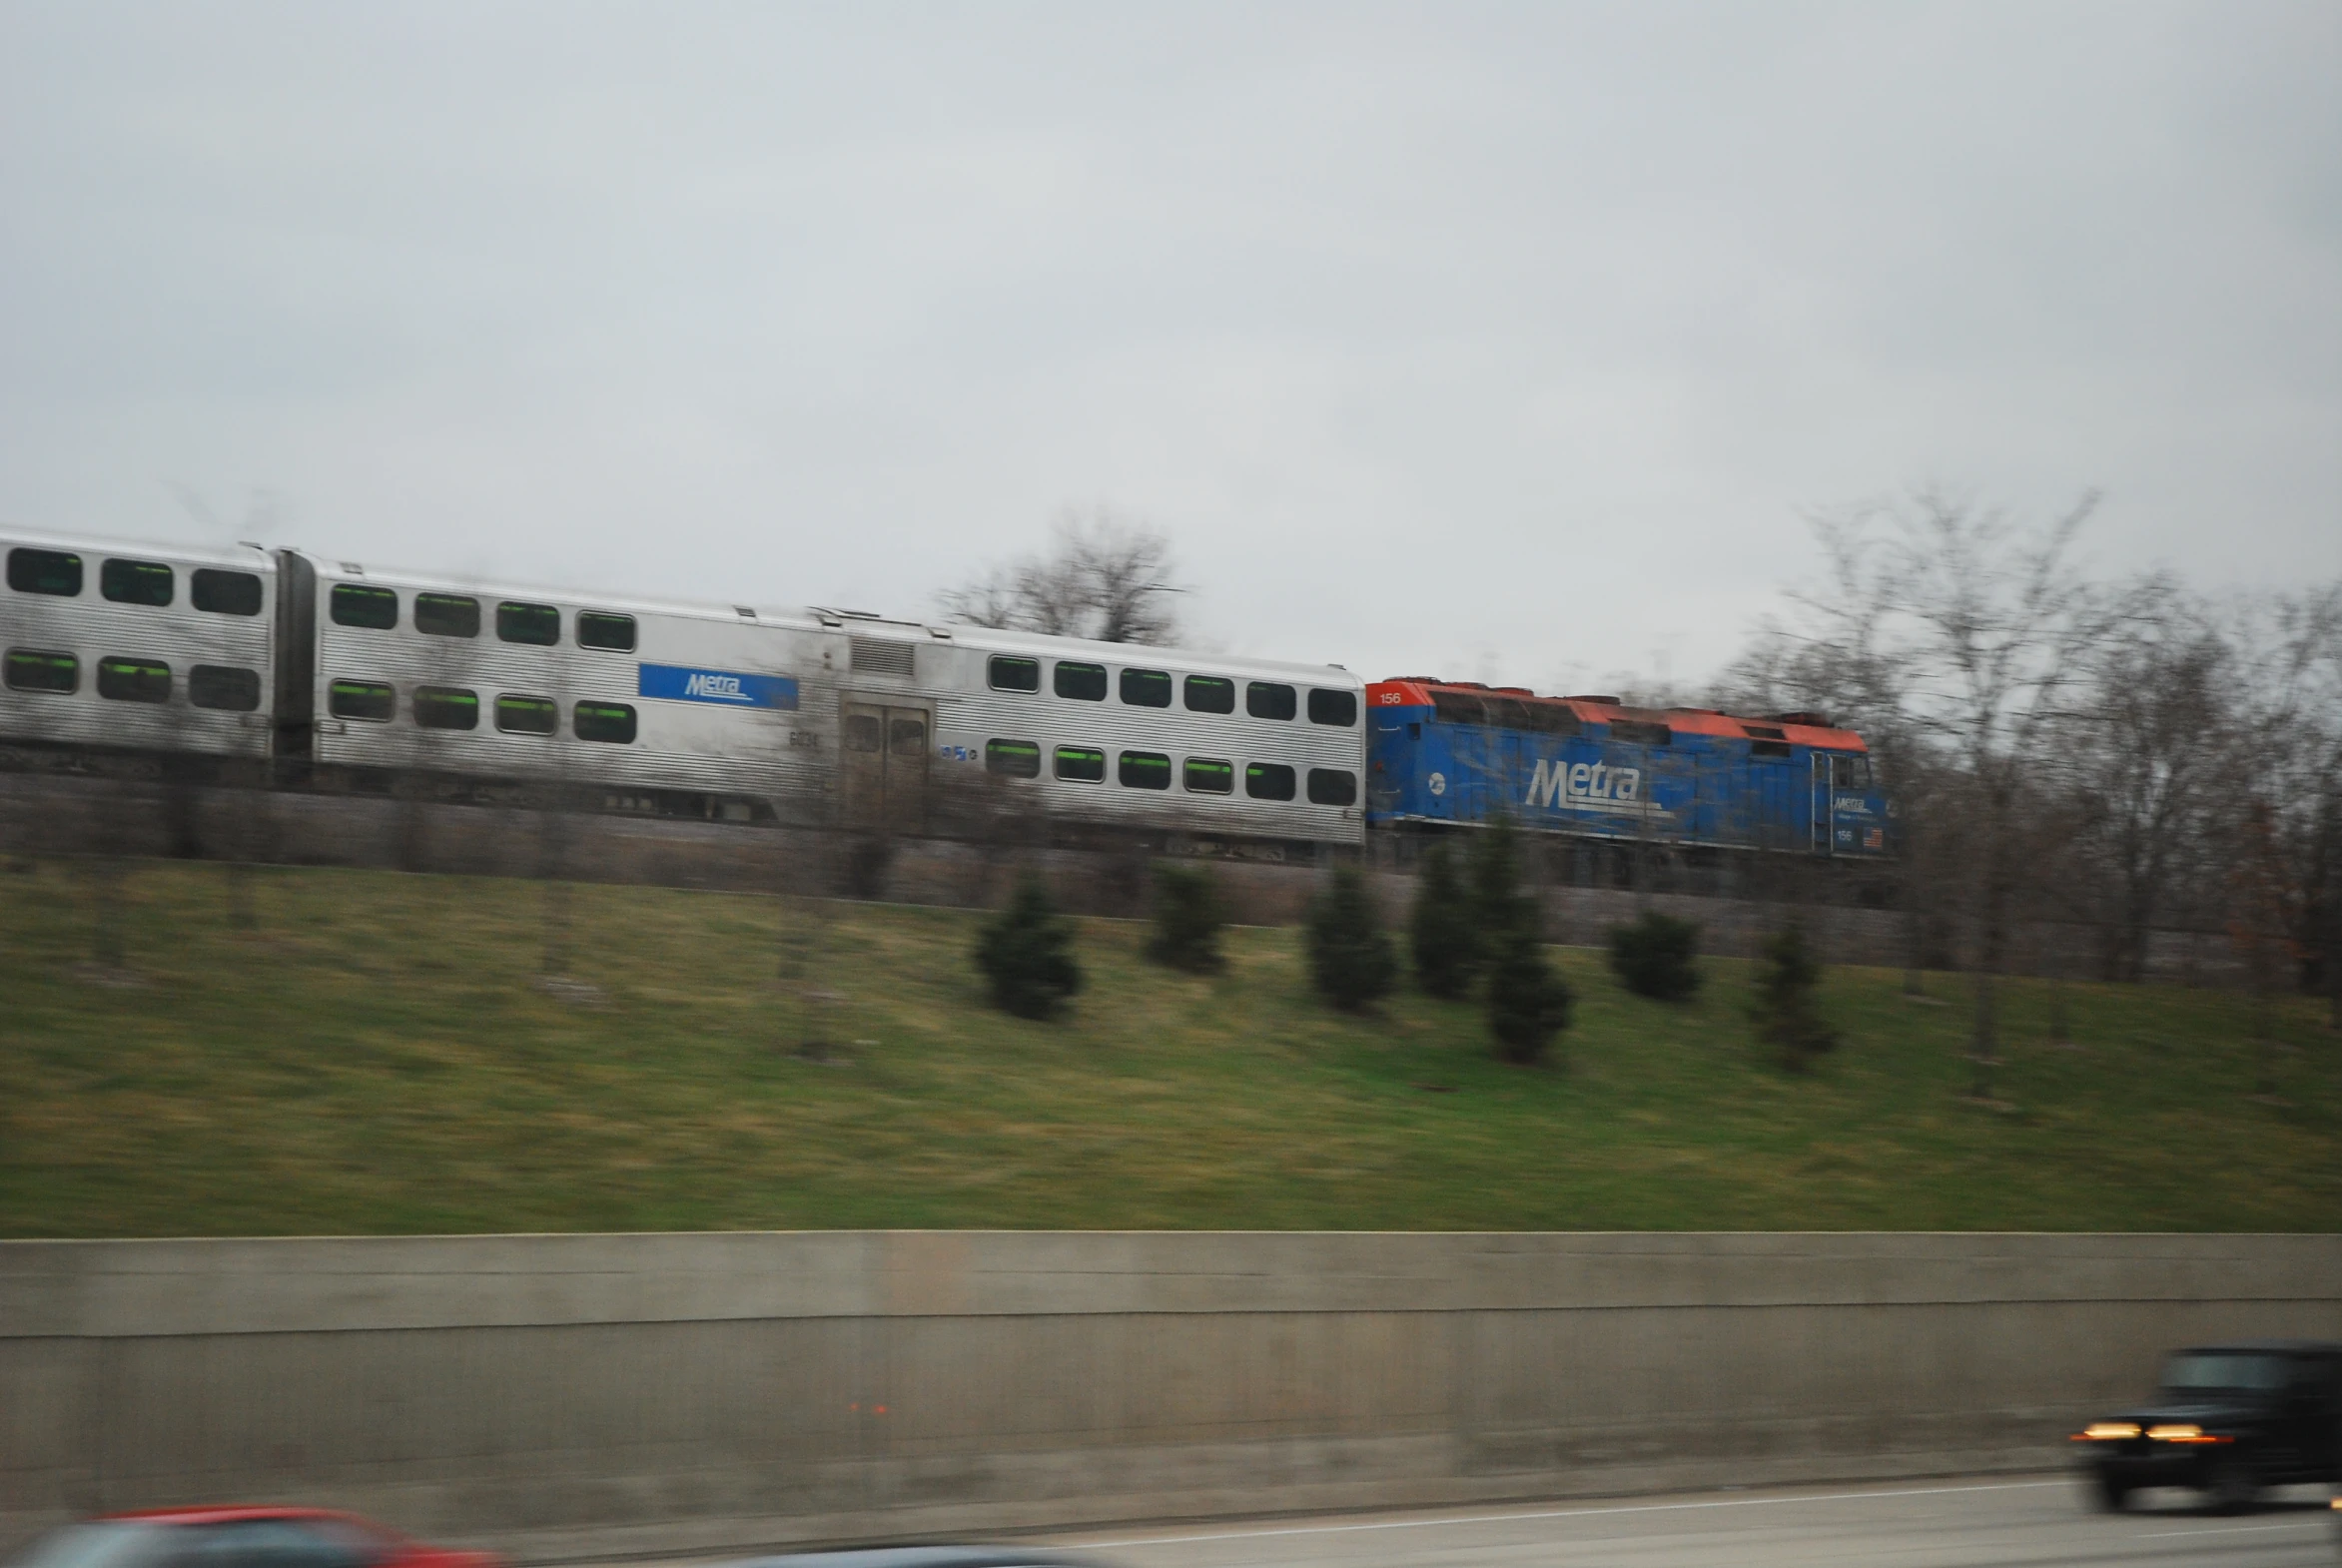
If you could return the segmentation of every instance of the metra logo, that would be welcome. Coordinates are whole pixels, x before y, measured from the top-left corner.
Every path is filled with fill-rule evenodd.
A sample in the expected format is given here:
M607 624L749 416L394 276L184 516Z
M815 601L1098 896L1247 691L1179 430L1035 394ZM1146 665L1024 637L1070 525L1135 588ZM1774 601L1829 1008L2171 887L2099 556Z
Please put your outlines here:
M736 706L795 710L799 707L797 683L792 677L652 664L638 665L638 694L645 697Z
M1603 763L1568 763L1557 759L1537 761L1524 803L1537 807L1634 813L1638 815L1665 816L1665 812L1640 798L1640 769L1612 767Z

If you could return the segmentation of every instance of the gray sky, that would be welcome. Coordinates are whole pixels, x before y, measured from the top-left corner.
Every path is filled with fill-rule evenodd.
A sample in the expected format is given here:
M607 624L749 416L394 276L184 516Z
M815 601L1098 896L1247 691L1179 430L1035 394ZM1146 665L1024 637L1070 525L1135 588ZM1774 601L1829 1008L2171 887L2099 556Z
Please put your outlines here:
M938 586L1039 541L1061 507L1106 503L1160 523L1178 543L1198 630L1232 650L1580 689L1612 670L1707 671L1815 556L1801 511L1936 480L2045 513L2103 486L2088 553L2108 570L2167 563L2208 586L2284 585L2342 567L2342 4L1195 5L56 5L0 1L0 518L22 525L191 539L252 533L353 557L658 592L925 612ZM194 521L176 486L208 501L221 526Z

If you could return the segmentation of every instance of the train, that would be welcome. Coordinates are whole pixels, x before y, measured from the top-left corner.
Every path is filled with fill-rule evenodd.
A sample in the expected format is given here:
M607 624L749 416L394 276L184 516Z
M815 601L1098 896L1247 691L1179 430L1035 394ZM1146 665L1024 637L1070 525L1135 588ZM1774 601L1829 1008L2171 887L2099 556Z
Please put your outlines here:
M1858 861L1892 855L1891 811L1861 736L1812 713L1753 718L1419 677L1366 682L1339 664L1280 661L924 621L830 607L704 603L551 589L391 568L255 543L222 550L11 530L0 607L0 743L20 756L156 757L282 788L383 789L424 780L446 799L564 798L619 812L945 837L993 832L1005 818L1140 841L1173 853L1280 859L1357 851L1373 833L1407 840L1482 827L1502 815L1539 836Z

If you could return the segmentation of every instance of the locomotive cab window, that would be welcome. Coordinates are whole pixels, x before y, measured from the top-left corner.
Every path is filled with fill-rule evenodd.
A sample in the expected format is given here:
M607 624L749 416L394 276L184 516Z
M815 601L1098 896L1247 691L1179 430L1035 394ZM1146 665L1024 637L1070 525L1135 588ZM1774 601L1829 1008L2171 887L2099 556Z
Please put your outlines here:
M109 656L99 659L97 679L98 693L102 698L153 703L168 702L172 691L173 677L170 665L158 661L120 656Z
M631 744L637 737L637 713L631 705L605 702L577 702L573 708L573 731L579 740L615 744Z
M576 640L580 647L611 651L632 652L637 644L637 622L631 615L608 612L579 611L576 616Z
M1183 784L1186 792L1226 795L1232 793L1234 772L1232 765L1224 760L1201 758L1187 758L1184 763Z
M496 622L497 637L502 641L543 646L557 645L560 639L560 615L556 606L505 600L497 605Z
M1037 659L1004 655L993 655L989 661L989 685L996 690L1037 693L1040 689L1040 663Z
M1169 790L1171 777L1171 764L1169 755L1126 751L1120 754L1118 766L1118 780L1123 787L1156 790Z
M1345 807L1355 804L1357 796L1357 781L1354 773L1340 769L1310 768L1307 777L1307 798L1312 804Z
M1055 667L1054 676L1055 693L1062 698L1091 701L1103 701L1107 694L1108 684L1107 671L1104 665L1060 661Z
M249 712L259 709L261 697L261 680L258 670L238 667L198 664L190 667L188 683L189 700L194 707L226 711Z
M1348 728L1356 726L1358 705L1356 692L1346 690L1313 688L1308 693L1307 708L1309 721L1314 724L1336 727Z
M1245 768L1245 792L1250 798L1274 801L1291 801L1295 794L1295 771L1291 766L1269 763L1250 763Z
M51 694L74 694L78 689L79 660L69 652L23 649L11 649L5 654L4 679L8 689Z
M329 687L329 711L337 718L370 722L388 722L394 716L395 698L393 688L385 683L335 679Z
M259 615L263 605L264 591L261 577L257 573L219 568L198 568L193 571L191 581L191 600L197 611L245 616Z
M412 694L411 705L414 720L419 727L468 731L476 729L479 716L479 701L475 692L466 689L438 686L417 686Z
M1055 774L1060 780L1097 783L1104 781L1106 757L1104 751L1087 748L1061 746L1056 749L1054 759Z
M1184 706L1190 711L1218 714L1232 714L1235 706L1235 689L1233 680L1222 677L1189 675L1183 681Z
M479 600L469 596L424 592L414 595L413 622L416 632L434 635L467 638L477 637L480 626Z
M121 558L108 558L101 567L100 582L102 596L109 601L163 607L170 605L175 597L175 572L167 563Z
M505 733L537 735L554 735L558 728L557 706L552 700L541 697L517 694L501 694L495 700L495 723L498 730Z
M334 623L366 629L394 629L398 619L398 597L393 590L371 585L345 582L335 584L330 595L330 614Z
M1289 721L1295 717L1297 707L1295 690L1291 685L1256 681L1248 683L1246 694L1246 710L1248 715L1255 718Z
M1038 744L1024 741L994 739L987 742L985 756L987 770L996 775L1015 778L1036 778L1041 771L1041 749Z
M1142 669L1124 669L1120 677L1121 701L1127 705L1168 708L1171 705L1172 677L1167 672Z
M20 592L61 596L78 596L83 587L83 563L78 554L19 546L8 551L7 581L10 588Z
M1871 783L1869 761L1868 757L1842 756L1833 757L1833 784L1836 789L1867 789Z

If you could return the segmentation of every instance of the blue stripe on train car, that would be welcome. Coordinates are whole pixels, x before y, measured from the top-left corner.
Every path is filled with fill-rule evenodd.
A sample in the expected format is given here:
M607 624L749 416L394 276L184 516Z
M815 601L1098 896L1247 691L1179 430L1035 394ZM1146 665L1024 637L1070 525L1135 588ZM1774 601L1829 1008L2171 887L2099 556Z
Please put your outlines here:
M1892 847L1886 798L1867 787L1842 787L1835 772L1861 758L1793 743L1781 757L1756 757L1747 742L1681 731L1665 746L1615 740L1606 725L1590 724L1568 736L1481 725L1441 723L1428 705L1385 705L1368 714L1368 822L1480 823L1502 810L1532 831L1721 848L1768 849L1836 856L1884 856Z

